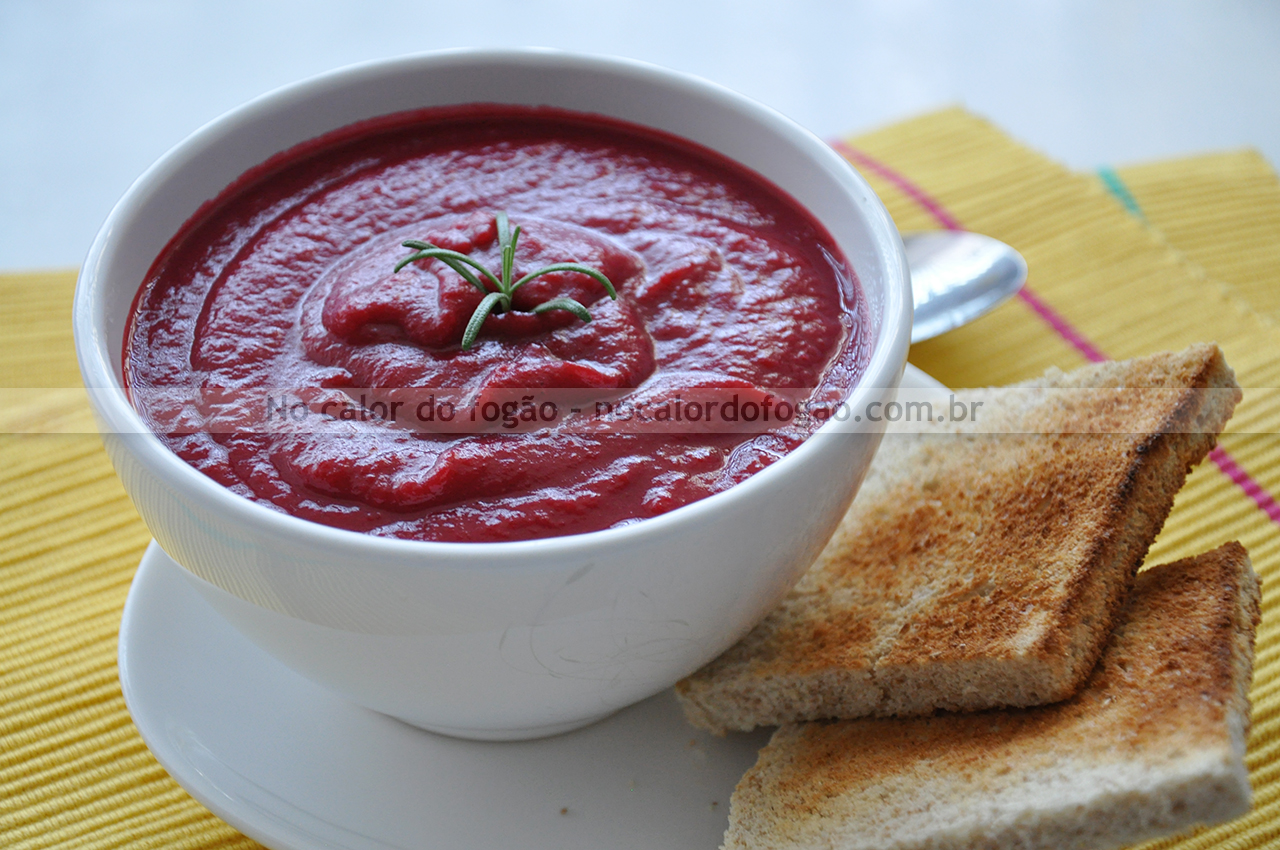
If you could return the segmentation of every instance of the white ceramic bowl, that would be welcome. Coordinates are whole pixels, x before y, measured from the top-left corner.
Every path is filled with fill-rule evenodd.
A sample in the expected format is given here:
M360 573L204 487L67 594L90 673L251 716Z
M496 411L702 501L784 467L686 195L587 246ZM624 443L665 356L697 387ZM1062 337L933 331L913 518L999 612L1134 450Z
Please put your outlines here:
M853 497L879 441L881 423L832 420L790 455L728 491L630 526L567 537L508 543L427 543L371 537L286 516L231 493L183 462L147 431L121 388L123 333L136 291L151 263L182 223L244 171L286 148L358 120L414 108L475 102L552 106L624 119L691 139L756 170L797 199L826 227L852 265L867 297L877 338L865 377L849 398L852 411L892 397L904 367L912 319L908 275L899 234L871 188L823 142L781 115L714 84L644 64L542 50L442 52L344 68L264 95L200 128L143 174L110 214L92 247L78 282L73 315L79 361L112 462L149 529L210 603L256 644L304 675L361 704L424 728L459 736L496 739L533 737L581 726L668 687L724 650L767 612L813 561Z

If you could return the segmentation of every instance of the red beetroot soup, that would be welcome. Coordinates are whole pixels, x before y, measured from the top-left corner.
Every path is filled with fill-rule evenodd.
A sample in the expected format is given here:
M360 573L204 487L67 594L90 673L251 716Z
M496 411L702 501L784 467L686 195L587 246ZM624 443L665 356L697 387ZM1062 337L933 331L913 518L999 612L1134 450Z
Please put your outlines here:
M686 141L614 120L549 109L485 106L407 113L349 127L285 152L242 177L188 221L155 262L139 290L125 344L125 379L132 398L150 427L185 461L238 494L278 510L327 525L391 537L443 541L505 541L589 532L656 516L735 485L795 449L855 384L869 357L872 336L861 291L828 233L788 196L753 172ZM615 300L595 278L573 270L549 273L516 289L511 309L488 315L469 349L463 334L485 295L437 257L395 266L414 252L407 239L459 252L497 274L502 267L498 213L519 228L512 279L555 263L578 263L603 273L618 292ZM590 311L590 323L561 308L533 314L535 306L567 296Z

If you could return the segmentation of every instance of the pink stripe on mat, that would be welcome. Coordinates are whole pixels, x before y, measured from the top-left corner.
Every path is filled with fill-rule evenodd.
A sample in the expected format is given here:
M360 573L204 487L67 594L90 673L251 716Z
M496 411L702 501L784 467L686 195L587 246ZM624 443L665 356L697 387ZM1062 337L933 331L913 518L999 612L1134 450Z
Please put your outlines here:
M1280 524L1280 505L1272 495L1263 488L1261 484L1250 476L1225 449L1218 445L1212 451L1210 456L1223 472L1251 498L1259 508L1265 512L1272 521Z
M1055 332L1092 362L1103 362L1110 359L1077 330L1059 313L1047 304L1028 287L1024 286L1018 293L1018 297L1043 319Z
M839 153L855 165L865 169L890 182L932 216L942 228L950 230L964 229L958 220L948 212L942 204L906 177L883 163L839 140L830 143ZM1018 295L1053 331L1092 362L1102 362L1110 359L1062 315L1045 302L1028 287L1024 286ZM1210 453L1210 457L1223 473L1243 491L1273 522L1280 524L1280 503L1223 448L1219 445Z
M964 230L960 223L947 212L943 206L904 176L862 152L839 140L830 143L840 154L858 166L865 168L890 182L930 214L944 228L950 230Z
M874 173L891 183L931 215L940 226L949 230L965 230L958 220L947 211L943 205L903 175L875 159L839 140L830 143L836 150L856 165ZM1028 287L1024 286L1018 293L1018 297L1043 319L1051 328L1092 362L1102 362L1110 359L1072 326L1068 320L1045 302Z

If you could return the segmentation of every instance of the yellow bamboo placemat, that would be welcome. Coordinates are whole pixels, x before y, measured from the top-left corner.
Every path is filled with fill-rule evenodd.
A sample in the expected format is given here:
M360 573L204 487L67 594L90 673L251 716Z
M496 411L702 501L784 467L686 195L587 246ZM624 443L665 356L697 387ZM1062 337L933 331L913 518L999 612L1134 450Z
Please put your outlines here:
M1260 153L1244 150L1111 170L1103 169L1099 175L1132 213L1150 221L1172 245L1205 270L1210 277L1230 284L1248 304L1274 321L1280 320L1280 181Z
M1125 357L1217 338L1245 387L1280 387L1280 346L1265 282L1280 276L1280 260L1258 246L1278 242L1274 217L1280 198L1274 175L1256 156L1238 153L1238 167L1201 158L1094 175L1072 175L960 110L949 110L843 142L904 229L962 226L999 237L1021 249L1032 268L1031 297L1010 303L973 326L913 348L912 361L953 387L1003 383L1037 374L1050 364L1071 368L1094 356ZM115 636L126 590L148 537L119 486L95 436L82 433L88 420L72 393L19 393L2 415L10 430L64 433L0 433L0 846L22 848L257 848L186 795L151 758L128 718L115 675ZM1280 837L1280 514L1269 494L1280 493L1280 414L1266 396L1247 392L1221 454L1193 474L1151 556L1160 561L1238 537L1247 545L1264 580L1264 621L1259 638L1249 763L1256 793L1255 812L1240 821L1170 846L1261 848ZM0 388L67 388L78 384L68 322L74 272L0 275ZM1141 216L1127 210L1107 180L1126 188ZM1214 269L1211 278L1189 256Z

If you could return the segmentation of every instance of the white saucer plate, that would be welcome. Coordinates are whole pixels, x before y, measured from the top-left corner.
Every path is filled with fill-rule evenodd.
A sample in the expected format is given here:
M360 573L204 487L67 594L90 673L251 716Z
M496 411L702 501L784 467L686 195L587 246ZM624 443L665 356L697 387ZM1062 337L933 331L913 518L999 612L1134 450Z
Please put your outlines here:
M176 564L153 542L142 560L129 593L120 630L119 672L126 703L144 740L171 776L199 801L238 830L274 850L601 850L710 850L719 846L726 825L730 792L772 730L718 739L688 726L669 690L583 730L538 741L503 743L465 741L431 734L349 703L296 674L240 636L191 587ZM941 386L909 366L903 388L929 389Z

